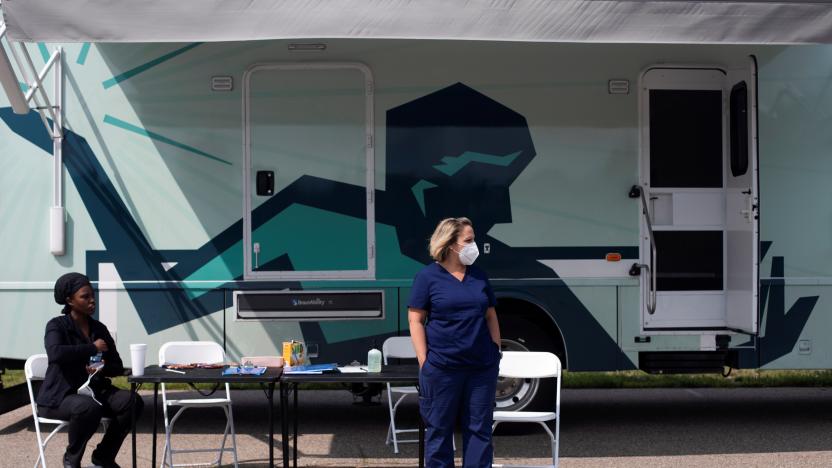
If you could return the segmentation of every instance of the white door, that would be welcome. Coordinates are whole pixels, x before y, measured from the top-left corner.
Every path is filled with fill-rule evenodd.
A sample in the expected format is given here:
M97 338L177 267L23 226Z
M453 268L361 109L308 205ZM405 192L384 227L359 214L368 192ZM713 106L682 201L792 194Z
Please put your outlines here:
M747 71L728 71L729 127L729 147L726 183L726 274L726 328L755 335L758 331L759 303L758 299L759 231L759 210L757 148L756 60L752 57Z
M656 297L655 311L651 314L646 303L651 285L648 276L642 275L642 328L645 333L668 331L738 330L756 332L756 216L753 206L747 217L743 210L756 203L756 162L749 152L754 140L747 139L745 159L736 157L732 168L731 149L734 141L735 154L743 148L731 136L731 92L736 78L749 72L737 73L718 68L683 68L664 67L648 69L642 76L640 91L642 148L640 182L647 200L653 228L651 233L642 215L641 256L649 255L651 234L656 243ZM753 114L750 108L744 112L748 137L755 134L748 117ZM746 102L754 102L749 97L754 90L745 79ZM734 94L736 102L743 89L741 85ZM734 123L734 133L741 136Z
M375 271L373 108L373 85L370 69L359 63L299 63L266 63L254 65L245 72L243 86L244 136L244 159L243 178L244 194L243 223L245 279L323 279L374 278Z

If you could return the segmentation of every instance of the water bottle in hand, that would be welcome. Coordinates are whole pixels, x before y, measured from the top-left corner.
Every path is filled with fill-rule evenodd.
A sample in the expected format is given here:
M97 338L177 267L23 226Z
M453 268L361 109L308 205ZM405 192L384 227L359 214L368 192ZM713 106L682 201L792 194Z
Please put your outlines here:
M89 367L96 369L102 367L103 367L104 363L102 362L103 358L103 353L99 352L95 355L90 357L89 362Z

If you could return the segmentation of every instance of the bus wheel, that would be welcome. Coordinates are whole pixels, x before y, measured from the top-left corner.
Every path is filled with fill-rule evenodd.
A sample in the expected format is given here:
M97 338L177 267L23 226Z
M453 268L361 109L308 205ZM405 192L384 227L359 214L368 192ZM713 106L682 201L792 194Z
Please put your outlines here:
M552 411L554 407L554 399L555 383L553 379L532 379L504 378L500 377L497 382L496 397L496 410L505 411L531 410L544 411ZM563 348L559 336L555 337L547 335L544 327L523 317L504 316L499 316L501 332L501 347L503 351L544 351L556 353L563 362Z

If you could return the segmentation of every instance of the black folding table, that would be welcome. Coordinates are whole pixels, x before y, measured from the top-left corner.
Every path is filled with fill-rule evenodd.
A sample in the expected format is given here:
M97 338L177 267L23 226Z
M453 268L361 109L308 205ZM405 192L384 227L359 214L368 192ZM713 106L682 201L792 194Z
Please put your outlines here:
M298 384L303 383L369 383L418 384L419 367L413 363L412 365L387 365L382 367L382 371L378 373L363 372L359 373L342 373L338 372L318 374L283 374L280 379L280 397L283 457L284 468L289 468L289 448L288 419L289 407L288 403L289 393L293 393L293 407L292 411L293 425L293 466L297 468L297 448L298 414L297 408L298 394ZM424 425L420 416L419 421L419 468L424 467Z
M214 383L218 384L233 383L258 383L266 387L266 397L268 401L269 439L269 466L274 467L274 443L273 398L274 388L282 373L282 368L268 368L264 374L258 376L252 375L222 375L223 369L191 369L183 370L184 374L169 371L154 365L146 368L143 376L127 376L131 386L131 390L135 392L138 385L144 383L152 383L154 388L152 426L152 467L156 467L156 451L158 400L158 390L161 383L171 384L176 383ZM136 468L136 428L135 413L133 413L132 422L132 467Z

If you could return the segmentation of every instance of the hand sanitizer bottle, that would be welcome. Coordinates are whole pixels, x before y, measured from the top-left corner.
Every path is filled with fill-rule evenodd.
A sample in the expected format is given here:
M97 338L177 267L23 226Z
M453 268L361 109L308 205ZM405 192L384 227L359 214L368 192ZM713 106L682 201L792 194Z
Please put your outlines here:
M375 348L375 343L373 343L373 347L368 353L367 361L368 365L367 370L372 373L377 373L381 371L382 352Z

